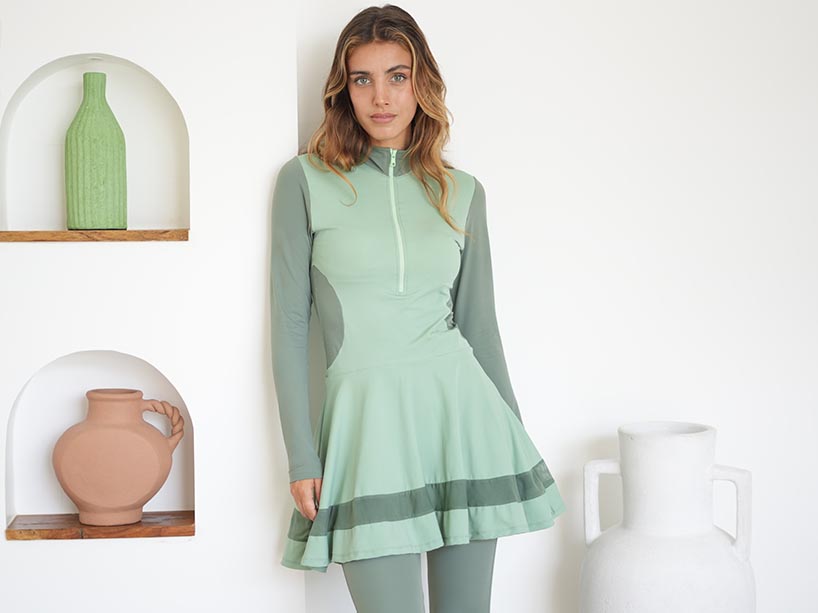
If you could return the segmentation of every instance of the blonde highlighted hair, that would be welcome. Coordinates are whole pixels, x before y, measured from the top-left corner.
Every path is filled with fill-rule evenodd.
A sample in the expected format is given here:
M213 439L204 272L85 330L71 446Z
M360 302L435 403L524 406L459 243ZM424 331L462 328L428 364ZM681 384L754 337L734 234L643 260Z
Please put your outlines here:
M412 56L411 82L418 107L411 124L411 135L407 150L411 171L421 182L430 201L454 230L463 231L455 225L447 207L449 192L448 178L455 185L449 164L442 158L442 151L449 138L449 112L445 104L446 88L439 69L422 31L409 13L394 5L363 9L345 26L338 39L332 64L323 92L324 119L310 139L306 150L311 161L316 156L327 169L335 173L353 187L341 171L349 171L353 166L363 163L370 155L372 146L370 137L357 121L348 90L348 57L355 48L373 42L394 42L406 49Z

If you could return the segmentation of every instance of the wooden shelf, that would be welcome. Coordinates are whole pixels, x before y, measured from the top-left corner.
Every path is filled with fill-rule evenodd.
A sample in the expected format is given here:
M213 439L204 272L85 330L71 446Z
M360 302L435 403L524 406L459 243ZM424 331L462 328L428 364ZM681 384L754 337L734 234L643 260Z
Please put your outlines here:
M73 230L51 231L44 230L36 231L0 231L0 242L91 242L114 241L187 241L189 229L168 229L166 230Z
M195 516L193 510L187 511L155 512L144 512L142 521L134 524L115 526L90 526L79 523L77 514L25 515L16 516L6 530L6 540L46 540L153 537L190 536L195 535Z

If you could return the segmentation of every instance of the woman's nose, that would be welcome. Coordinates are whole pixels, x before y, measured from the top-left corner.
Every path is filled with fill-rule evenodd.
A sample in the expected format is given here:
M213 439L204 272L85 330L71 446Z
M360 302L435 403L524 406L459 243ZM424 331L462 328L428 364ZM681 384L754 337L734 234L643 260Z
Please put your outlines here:
M376 105L389 105L388 95L385 84L381 84L375 83L373 90L373 103Z

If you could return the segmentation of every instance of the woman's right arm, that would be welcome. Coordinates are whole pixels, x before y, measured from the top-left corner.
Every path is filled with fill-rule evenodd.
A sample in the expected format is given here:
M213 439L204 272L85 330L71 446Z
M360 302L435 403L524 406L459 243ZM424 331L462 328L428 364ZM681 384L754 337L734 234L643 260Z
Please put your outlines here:
M309 193L304 172L298 159L293 158L283 166L279 173L273 197L272 212L271 291L272 366L283 436L288 456L290 484L301 479L322 478L323 468L314 445L309 413L309 324L312 301L310 278L312 235L309 214Z

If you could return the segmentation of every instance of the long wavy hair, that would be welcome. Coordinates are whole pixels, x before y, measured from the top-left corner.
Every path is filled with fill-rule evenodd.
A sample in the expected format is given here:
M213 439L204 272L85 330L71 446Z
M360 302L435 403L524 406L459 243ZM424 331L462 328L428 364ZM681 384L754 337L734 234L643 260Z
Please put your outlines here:
M455 224L447 208L449 189L447 178L455 185L450 164L443 159L442 151L449 138L450 114L445 104L446 88L439 69L422 31L409 13L393 4L380 7L369 7L356 14L342 31L337 42L333 61L323 92L324 119L309 141L306 150L311 163L316 156L325 168L335 173L348 183L357 197L354 187L341 171L349 171L353 166L363 163L370 155L372 146L370 137L357 121L348 90L348 57L355 48L373 42L394 42L406 49L412 56L411 82L418 107L410 126L411 135L407 150L411 171L421 182L429 200L453 229L463 233Z

